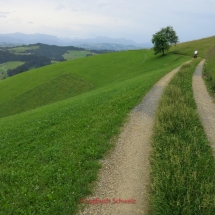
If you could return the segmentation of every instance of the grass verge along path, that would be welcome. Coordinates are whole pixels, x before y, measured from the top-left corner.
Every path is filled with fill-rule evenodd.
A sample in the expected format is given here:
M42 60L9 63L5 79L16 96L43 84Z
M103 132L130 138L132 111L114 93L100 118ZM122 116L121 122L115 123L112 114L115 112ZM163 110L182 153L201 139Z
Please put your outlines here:
M191 63L182 67L181 71L174 77L165 91L159 106L154 129L153 142L153 147L151 157L151 165L152 169L151 176L151 215L178 214L201 214L214 215L215 209L214 201L215 191L215 163L212 151L199 118L192 92L192 75L199 60L196 60Z
M205 128L205 132L208 138L211 143L214 150L214 155L215 153L215 105L212 100L207 90L203 80L202 75L203 65L205 61L203 60L197 67L193 76L193 85L194 97L197 104L198 111L204 127Z
M214 45L211 49L210 48L206 54L206 63L204 65L204 71L203 73L206 85L207 88L210 94L215 98L215 60L214 62L215 54L215 47Z

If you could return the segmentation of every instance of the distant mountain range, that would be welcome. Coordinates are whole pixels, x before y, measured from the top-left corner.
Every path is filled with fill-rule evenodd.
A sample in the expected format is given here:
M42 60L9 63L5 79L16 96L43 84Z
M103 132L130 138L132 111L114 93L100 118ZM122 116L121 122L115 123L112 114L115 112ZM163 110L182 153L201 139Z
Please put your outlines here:
M77 38L73 39L65 38L59 38L55 36L43 34L32 34L14 33L11 33L7 34L0 34L0 45L27 45L31 44L40 43L51 45L66 46L75 46L83 48L101 50L127 50L132 49L147 48L151 48L153 44L149 42L140 44L133 41L122 38L118 38L100 37L84 39Z

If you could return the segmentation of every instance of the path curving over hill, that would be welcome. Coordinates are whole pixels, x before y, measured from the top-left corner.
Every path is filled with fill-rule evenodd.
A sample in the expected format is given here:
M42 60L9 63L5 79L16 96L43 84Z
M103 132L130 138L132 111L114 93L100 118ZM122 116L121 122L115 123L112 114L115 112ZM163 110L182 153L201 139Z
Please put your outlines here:
M202 77L202 71L205 60L202 60L197 67L194 73L192 82L193 88L194 97L196 102L198 111L202 122L204 127L204 129L208 139L210 142L213 149L214 154L215 156L215 105L212 100L207 90L203 80Z
M151 147L150 144L150 139L154 122L154 119L159 100L165 87L168 83L175 73L177 73L180 67L178 67L162 78L151 90L144 98L140 104L132 110L128 121L124 127L113 151L106 159L102 161L102 168L99 174L99 178L96 185L93 196L91 196L86 199L82 200L82 202L89 203L85 209L78 214L84 215L132 215L143 215L148 213L149 173L150 175L149 156ZM124 203L125 199L130 203ZM95 204L88 201L93 200Z

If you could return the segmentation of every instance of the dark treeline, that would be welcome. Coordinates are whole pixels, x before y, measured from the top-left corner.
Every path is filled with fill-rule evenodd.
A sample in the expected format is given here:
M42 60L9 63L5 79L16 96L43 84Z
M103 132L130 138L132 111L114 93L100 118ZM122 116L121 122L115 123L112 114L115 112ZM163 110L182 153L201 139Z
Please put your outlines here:
M33 68L37 68L51 64L51 60L47 57L42 56L30 55L29 56L25 56L28 58L26 63L14 69L8 69L7 72L8 76L12 76L18 74L22 72L24 72L28 71L28 70Z
M21 55L15 55L6 50L5 51L1 51L0 49L0 63L4 63L8 61L24 61Z
M25 62L24 64L14 69L9 69L7 72L9 76L12 76L17 74L21 72L24 72L32 68L36 68L47 65L51 64L51 62L50 58L44 56L30 55L23 55L13 54L8 51L7 50L3 51L0 50L0 63L4 63L10 61L20 61Z
M67 51L72 50L80 51L84 51L85 49L72 46L63 46L49 45L38 43L39 44L34 44L33 46L39 46L39 48L37 49L29 50L25 51L25 53L29 53L41 56L45 56L50 58L52 60L59 61L63 61L65 60L63 56L61 56L67 52ZM32 46L32 45L28 45L31 46Z
M9 69L7 72L9 76L12 76L18 74L22 72L28 71L28 70L33 68L37 68L51 64L51 60L61 61L65 60L63 56L61 56L69 50L76 50L81 51L86 49L71 46L63 47L52 45L48 45L39 43L37 44L25 46L23 47L39 46L39 48L37 49L30 49L25 51L18 54L14 54L9 51L10 50L4 49L4 51L0 50L0 63L4 63L10 61L21 61L26 63L14 69Z
M98 50L90 49L91 52L98 54L103 54L113 52L117 52L113 50Z
M0 50L0 64L3 63L10 61L20 61L25 62L24 64L14 69L9 69L7 72L9 76L11 76L24 72L28 71L30 69L37 68L51 64L51 60L60 61L65 61L63 54L70 50L83 51L87 50L85 49L72 46L63 46L49 45L38 43L37 44L25 45L22 46L25 47L29 47L29 49L25 51L21 52L15 54L10 52L10 49L5 48L2 50ZM112 52L109 50L91 50L91 52L99 54L107 53L108 52ZM39 47L35 49L31 49L32 46L37 46ZM91 56L94 54L89 54L86 56Z

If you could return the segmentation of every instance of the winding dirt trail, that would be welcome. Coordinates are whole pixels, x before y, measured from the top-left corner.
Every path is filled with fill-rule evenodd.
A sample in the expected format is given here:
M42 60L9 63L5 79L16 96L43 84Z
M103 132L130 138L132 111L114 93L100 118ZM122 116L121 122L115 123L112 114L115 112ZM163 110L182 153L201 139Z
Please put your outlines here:
M106 159L102 161L102 168L100 171L99 176L93 195L82 201L86 203L89 203L85 209L78 214L85 215L143 215L148 213L149 173L150 175L149 156L151 147L150 144L150 138L152 134L152 130L157 106L163 92L163 90L173 76L181 68L179 67L169 73L160 80L144 98L140 105L134 108L130 114L129 120L124 127L113 151ZM95 204L88 201L93 200Z
M192 82L193 88L194 97L196 102L198 111L206 134L208 139L210 142L213 149L214 155L215 157L215 105L212 100L212 99L208 93L206 87L202 78L202 71L205 60L202 60L197 67L194 73Z

